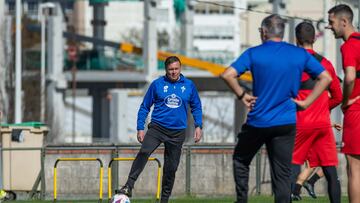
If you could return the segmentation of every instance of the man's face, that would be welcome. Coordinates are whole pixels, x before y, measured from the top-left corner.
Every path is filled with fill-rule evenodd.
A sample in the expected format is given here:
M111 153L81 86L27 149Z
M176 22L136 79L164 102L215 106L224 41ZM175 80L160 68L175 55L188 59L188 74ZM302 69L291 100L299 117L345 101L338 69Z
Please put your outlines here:
M337 38L342 38L344 34L344 30L343 32L344 27L344 23L342 18L338 16L337 17L334 13L330 13L328 18L329 24L327 27L329 29L331 29L336 39Z
M175 62L174 62L168 65L168 67L166 69L166 76L172 81L177 81L179 79L181 71L181 66L179 62L177 61Z

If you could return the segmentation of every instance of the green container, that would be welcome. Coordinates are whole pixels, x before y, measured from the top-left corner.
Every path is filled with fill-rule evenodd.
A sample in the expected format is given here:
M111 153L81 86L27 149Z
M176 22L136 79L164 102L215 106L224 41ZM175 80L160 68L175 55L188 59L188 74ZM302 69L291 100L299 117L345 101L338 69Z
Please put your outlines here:
M39 128L45 126L45 124L40 122L23 122L21 123L10 124L4 123L0 124L1 127L10 127L14 126L25 127L30 127Z

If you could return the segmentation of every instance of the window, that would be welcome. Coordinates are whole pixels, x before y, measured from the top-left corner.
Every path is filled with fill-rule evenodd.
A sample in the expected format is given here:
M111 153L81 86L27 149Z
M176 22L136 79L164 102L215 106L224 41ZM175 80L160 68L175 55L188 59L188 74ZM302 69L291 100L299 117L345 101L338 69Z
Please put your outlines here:
M196 26L198 27L194 27L194 38L197 39L213 39L232 40L233 38L234 33L234 29L233 27L225 26L215 26L211 27L205 26Z
M197 3L194 7L194 12L197 14L206 14L207 12L207 4L201 3Z
M11 13L15 12L15 1L9 1L8 4L8 11Z
M225 5L224 6L222 9L222 13L225 14L234 14L234 10L233 6L234 8L234 3L232 2L227 1L223 2L220 2L221 5Z
M34 1L29 1L27 7L28 5L28 13L31 14L37 14L38 12L38 3Z

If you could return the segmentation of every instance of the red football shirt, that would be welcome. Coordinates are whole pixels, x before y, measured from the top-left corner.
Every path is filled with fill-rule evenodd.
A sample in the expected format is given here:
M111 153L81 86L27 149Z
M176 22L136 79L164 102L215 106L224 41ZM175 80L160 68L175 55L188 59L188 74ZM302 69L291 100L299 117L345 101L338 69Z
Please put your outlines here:
M335 70L330 61L324 58L320 62L323 66L329 73L333 79L329 86L327 90L322 93L306 110L297 112L297 128L318 128L329 127L331 126L330 115L330 110L340 104L342 100L342 93L339 80L336 75ZM304 100L310 94L312 90L301 90L300 88L297 98L299 100ZM303 73L301 81L303 82L311 78L307 73ZM315 54L314 50L310 49L306 50L311 54Z
M348 40L341 46L342 60L344 70L347 66L351 66L355 67L356 71L360 71L360 39L356 39L352 36L356 36L360 37L360 33L359 32L356 32L352 33ZM350 96L350 99L360 95L360 79L356 78L353 91L352 92ZM360 109L360 100L358 100L350 106L347 110L355 110L359 111Z

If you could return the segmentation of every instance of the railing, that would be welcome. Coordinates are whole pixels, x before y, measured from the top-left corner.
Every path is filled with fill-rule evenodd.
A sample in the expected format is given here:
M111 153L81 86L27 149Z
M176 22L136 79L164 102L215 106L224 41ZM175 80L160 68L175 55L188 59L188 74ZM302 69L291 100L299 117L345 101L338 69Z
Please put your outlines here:
M41 186L40 193L40 199L44 200L46 188L45 187L45 158L47 150L107 150L111 150L111 158L115 158L119 157L119 151L126 149L140 149L140 145L120 145L116 146L61 146L63 147L55 146L49 146L41 148L0 148L0 159L1 167L2 165L3 151L31 151L36 150L41 151L41 169L39 175L29 196L29 199L35 194L39 185ZM199 149L224 149L231 150L234 148L234 144L229 144L225 145L184 145L183 148L185 155L186 172L185 189L187 195L191 195L191 162L193 151ZM266 163L262 164L261 155L264 151L259 151L255 158L256 168L256 186L251 190L255 190L255 194L260 195L261 193L261 185L269 182L265 180L261 180L261 173L265 171L263 167ZM112 176L112 184L115 180L117 186L118 174L114 173L117 175ZM0 180L3 180L2 175L2 167L0 168ZM160 145L159 149L164 149L164 147ZM264 150L264 148L261 149Z
M110 200L112 196L112 186L111 171L112 163L115 161L132 161L136 159L133 157L127 158L119 157L117 158L112 158L108 166L108 199ZM160 199L160 195L161 181L160 183L161 177L161 162L156 158L148 158L148 161L153 161L157 162L158 166L157 175L157 183L156 200L159 201Z
M99 190L99 202L102 202L103 192L103 162L98 158L59 158L55 161L53 172L54 170L53 182L54 186L53 197L55 202L57 199L57 166L60 161L95 161L99 162L100 166L100 171Z

